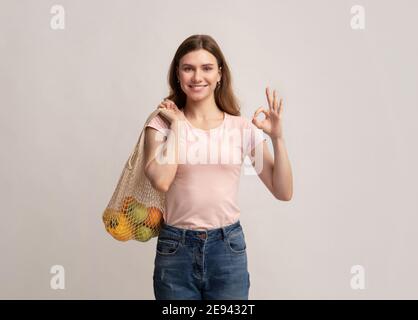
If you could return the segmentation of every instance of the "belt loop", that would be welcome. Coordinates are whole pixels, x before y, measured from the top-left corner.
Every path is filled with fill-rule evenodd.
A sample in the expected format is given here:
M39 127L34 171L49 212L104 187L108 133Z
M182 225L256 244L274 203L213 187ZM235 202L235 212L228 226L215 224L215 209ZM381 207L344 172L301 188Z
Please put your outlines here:
M182 233L182 237L181 242L182 240L182 245L186 245L185 244L186 230L184 229Z
M226 238L226 234L225 227L220 228L222 229L222 239L224 242Z

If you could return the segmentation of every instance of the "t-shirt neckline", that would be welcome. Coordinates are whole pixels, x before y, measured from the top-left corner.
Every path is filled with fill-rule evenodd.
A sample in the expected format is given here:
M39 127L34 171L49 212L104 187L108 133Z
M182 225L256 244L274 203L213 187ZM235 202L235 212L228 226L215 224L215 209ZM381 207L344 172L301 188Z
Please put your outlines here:
M224 118L221 124L218 126L217 127L206 130L204 129L198 128L192 125L186 117L187 116L184 116L186 121L192 129L205 132L209 132L213 130L217 130L224 126L224 125L226 121L227 116L227 112L223 111L224 115ZM182 110L182 111L184 115L184 110Z

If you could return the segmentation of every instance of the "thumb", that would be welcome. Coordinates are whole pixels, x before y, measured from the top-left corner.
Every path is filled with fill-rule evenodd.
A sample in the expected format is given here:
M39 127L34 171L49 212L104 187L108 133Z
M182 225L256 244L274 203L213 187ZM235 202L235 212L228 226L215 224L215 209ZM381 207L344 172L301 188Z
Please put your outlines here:
M253 117L252 122L257 128L261 129L261 123L257 118Z

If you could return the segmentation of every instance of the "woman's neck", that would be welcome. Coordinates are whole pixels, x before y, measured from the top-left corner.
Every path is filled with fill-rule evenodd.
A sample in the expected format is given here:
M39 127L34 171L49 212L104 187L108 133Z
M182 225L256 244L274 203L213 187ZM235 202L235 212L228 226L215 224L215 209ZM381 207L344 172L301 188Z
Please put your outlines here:
M192 102L187 101L184 109L184 113L187 118L198 121L203 121L216 119L223 118L223 112L219 109L214 100L210 101Z

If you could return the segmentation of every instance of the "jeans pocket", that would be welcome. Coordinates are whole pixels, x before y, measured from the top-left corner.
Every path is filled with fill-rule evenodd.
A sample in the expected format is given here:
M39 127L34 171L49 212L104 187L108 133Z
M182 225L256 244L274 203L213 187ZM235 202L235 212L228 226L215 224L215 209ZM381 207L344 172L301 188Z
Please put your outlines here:
M231 251L236 254L241 254L246 252L246 244L244 234L241 227L236 230L232 231L231 232L227 238L228 246Z
M165 237L159 237L157 243L156 252L161 255L173 255L178 251L180 244L180 239L169 238Z

